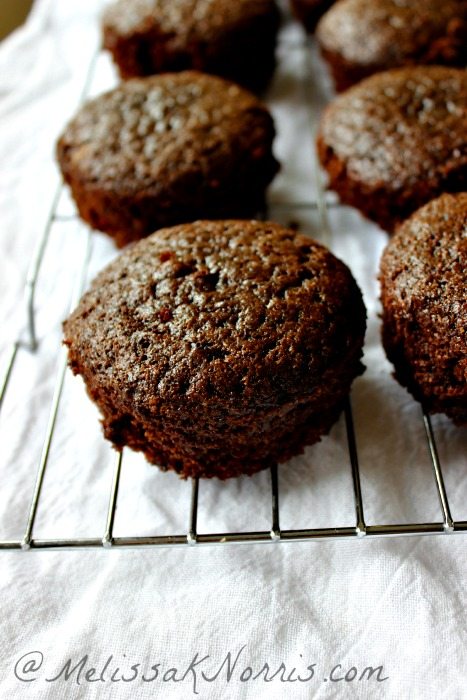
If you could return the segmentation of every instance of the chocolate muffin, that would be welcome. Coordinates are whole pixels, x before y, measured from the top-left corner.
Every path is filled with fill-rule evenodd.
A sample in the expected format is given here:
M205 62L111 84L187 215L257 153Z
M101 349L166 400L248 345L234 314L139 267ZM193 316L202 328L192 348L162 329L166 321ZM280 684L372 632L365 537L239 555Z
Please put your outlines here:
M467 190L467 71L446 67L423 66L392 70L371 76L335 99L324 112L320 126L317 142L319 157L329 176L329 184L340 196L342 202L354 206L389 232L401 221L426 202L444 192Z
M335 0L291 0L292 9L297 18L303 23L308 32L313 32L321 16L334 4Z
M383 254L380 273L383 310L383 341L389 360L394 364L396 377L429 412L444 412L459 425L467 423L467 193L452 195L446 194L427 204L401 225Z
M321 245L304 236L273 223L253 221L201 221L159 231L130 247L100 274L64 326L71 369L82 376L90 396L102 412L105 436L119 449L126 445L143 452L148 461L185 477L228 477L256 472L301 452L304 446L318 441L337 419L353 379L363 370L360 361L365 328L365 310L360 292L348 268Z
M465 66L467 62L467 2L463 0L340 0L321 20L317 29L317 36L324 57L329 63L337 89L342 90L376 72L401 66L419 64L435 64L457 66Z
M131 0L118 0L107 8L103 17L103 46L111 52L122 78L152 75L158 73L194 69L221 76L239 83L253 90L262 90L270 80L275 66L275 46L280 17L274 0Z
M220 78L189 71L131 80L86 104L69 124L58 142L57 153L64 178L70 187L82 218L92 226L113 236L119 246L147 235L158 228L201 218L252 217L263 207L265 189L278 170L278 164L272 153L272 144L275 133L273 121L265 106L250 93Z

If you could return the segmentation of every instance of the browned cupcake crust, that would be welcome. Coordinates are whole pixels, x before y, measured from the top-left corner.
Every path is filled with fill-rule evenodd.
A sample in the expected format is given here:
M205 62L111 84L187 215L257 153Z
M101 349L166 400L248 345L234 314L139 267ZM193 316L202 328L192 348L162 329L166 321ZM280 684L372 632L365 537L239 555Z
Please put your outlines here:
M273 121L265 106L250 93L222 79L191 71L131 80L86 104L69 124L58 142L57 153L64 178L70 187L82 218L92 226L113 236L120 247L147 235L158 228L201 218L252 217L263 207L265 190L279 168L271 151L275 133Z
M103 19L103 46L111 52L122 78L151 75L157 73L194 69L224 77L256 91L265 88L271 77L275 67L275 46L280 17L275 0L133 0L117 0L105 12Z
M321 16L333 5L336 0L291 0L292 9L297 18L303 23L308 32L313 32Z
M465 66L467 62L467 2L463 0L340 0L321 20L317 29L317 35L324 58L329 62L337 90L343 90L373 73L405 65L434 64L456 66Z
M444 192L467 190L467 71L445 67L423 66L389 71L372 76L336 98L325 111L321 122L317 143L320 161L329 174L329 186L339 194L342 202L354 206L389 232L401 221L426 202Z
M394 364L396 377L428 411L445 413L458 424L467 424L467 192L455 195L444 195L426 205L401 225L383 254L380 274L383 311L383 341L389 360Z
M337 419L354 378L362 371L361 359L366 317L362 296L348 268L321 245L304 236L273 223L253 221L201 221L159 231L130 247L100 274L64 326L71 369L83 377L89 394L101 410L105 435L119 449L126 445L143 452L148 461L185 477L227 477L254 473L301 452L304 446L318 441Z

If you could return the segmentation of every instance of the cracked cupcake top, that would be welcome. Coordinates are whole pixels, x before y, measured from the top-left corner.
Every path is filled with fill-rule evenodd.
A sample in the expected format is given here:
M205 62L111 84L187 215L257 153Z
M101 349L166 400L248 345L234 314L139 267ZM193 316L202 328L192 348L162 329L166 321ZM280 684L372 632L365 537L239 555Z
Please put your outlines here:
M275 9L274 0L130 0L119 0L108 7L103 16L104 30L110 30L122 36L139 32L143 33L156 26L164 34L173 34L193 40L206 40L211 35L218 36L224 29L262 15Z
M404 64L412 59L415 63L436 62L436 56L444 56L449 63L450 51L455 53L451 58L459 60L462 52L467 59L465 44L467 40L467 3L462 0L345 0L336 4L322 19L318 28L318 38L324 49L337 52L347 61L363 66L377 65L390 67Z
M388 245L382 259L385 284L390 287L397 303L406 311L416 316L431 328L433 344L440 341L443 345L448 338L461 347L466 358L465 369L467 373L467 192L453 195L446 194L432 201L419 210L400 227Z
M272 118L264 105L247 91L227 81L193 71L186 71L144 78L128 80L115 89L88 102L68 125L58 144L59 159L65 172L72 171L74 177L86 183L115 188L120 191L138 192L148 188L169 190L171 182L186 179L188 188L195 174L213 179L217 172L223 180L227 161L231 170L238 163L246 165L268 155L274 135Z
M431 188L435 187L451 173L461 174L467 170L467 71L453 68L424 66L420 67L396 69L377 74L363 81L335 99L325 111L321 124L320 137L324 143L337 157L345 162L348 174L363 183L382 184L394 191L421 179L425 179Z
M201 221L159 231L128 249L98 276L65 325L65 341L98 384L115 386L131 394L131 399L140 411L153 411L158 401L220 402L238 405L239 413L257 406L278 405L304 397L324 380L326 371L339 369L362 343L365 329L365 312L360 292L348 268L321 245L306 237L273 223L253 221Z

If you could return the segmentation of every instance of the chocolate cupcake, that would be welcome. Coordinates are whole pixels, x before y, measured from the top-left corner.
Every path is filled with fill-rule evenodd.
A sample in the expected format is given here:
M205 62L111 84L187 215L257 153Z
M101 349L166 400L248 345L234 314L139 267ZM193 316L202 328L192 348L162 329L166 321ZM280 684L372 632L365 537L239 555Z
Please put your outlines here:
M71 369L83 377L88 392L102 413L105 436L119 449L127 446L143 452L149 462L177 472L181 477L227 477L253 473L294 456L326 434L339 415L354 378L362 371L361 359L365 327L365 310L360 292L348 268L321 245L304 236L273 223L253 221L200 221L159 231L132 246L100 273L64 326Z
M313 32L321 16L334 4L335 0L291 0L292 9L297 18L303 23L308 32Z
M329 175L329 184L340 196L342 202L354 206L389 232L401 221L426 202L444 192L467 190L467 71L445 67L424 66L392 70L377 74L363 81L338 97L327 107L322 118L317 143L320 160Z
M317 29L317 36L324 57L329 63L337 89L342 90L376 72L407 65L424 64L434 64L456 66L465 66L467 62L467 2L463 0L340 0L321 20Z
M262 90L268 83L274 70L276 36L279 24L279 12L273 0L137 0L117 0L105 12L103 19L103 46L111 52L122 78L128 78L189 69L193 69L217 75L239 83L253 90Z
M119 246L147 235L158 228L201 218L252 217L263 207L265 190L279 168L272 152L274 126L269 111L252 94L227 81L188 70L180 73L131 80L85 105L66 128L58 143L57 154L64 178L70 187L82 218L92 226L113 236Z
M401 225L383 254L380 274L383 310L383 341L389 360L394 364L396 377L429 412L444 412L459 425L467 423L467 193L452 195L446 194L424 206Z

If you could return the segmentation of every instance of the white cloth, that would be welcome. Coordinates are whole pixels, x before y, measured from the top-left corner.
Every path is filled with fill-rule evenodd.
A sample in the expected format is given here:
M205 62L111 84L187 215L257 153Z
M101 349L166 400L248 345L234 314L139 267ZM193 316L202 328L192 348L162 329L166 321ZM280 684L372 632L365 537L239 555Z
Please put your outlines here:
M197 690L201 699L368 698L466 698L466 537L442 536L425 538L110 551L0 552L1 619L1 696L12 698L188 698ZM98 2L39 0L26 26L0 45L0 160L1 164L0 227L1 360L24 322L22 291L28 262L43 228L59 176L52 154L56 137L76 107L89 61L98 40ZM356 381L352 396L361 467L366 519L370 523L441 521L418 405L393 381L379 341L377 264L386 236L350 209L330 207L331 248L350 265L363 290L369 316L365 361L368 372ZM1 415L0 539L22 538L52 395L60 342L60 321L67 315L71 287L83 250L87 227L65 217L74 209L65 194L58 209L65 218L53 227L37 291L37 322L40 346L35 357L21 350ZM114 456L100 434L98 418L79 381L69 373L34 532L34 537L103 536ZM330 90L316 54L306 64L302 30L291 22L283 31L278 74L268 97L279 127L276 152L284 167L270 191L271 216L285 222L296 221L314 237L323 237L318 212L296 206L288 210L284 203L300 204L314 198L312 121ZM355 518L343 420L328 437L280 469L282 528L354 526ZM190 485L149 467L140 456L126 454L114 535L182 534L187 532ZM269 475L264 473L251 478L200 484L199 531L270 529ZM439 416L434 421L454 518L466 519L465 433ZM116 80L108 57L100 56L91 90L94 95ZM90 275L114 254L112 242L95 233ZM287 677L295 666L303 681L265 680L264 663L270 666L269 678L284 663ZM45 681L57 675L69 658L74 666L87 654L77 685L79 667L68 680ZM229 652L240 657L229 682L225 666L212 683L200 675L214 676ZM335 678L355 666L359 674L354 682L324 680L338 663ZM140 663L136 681L113 683L109 678L118 666L128 679L135 675L130 666ZM358 679L364 668L381 666L384 681ZM43 653L42 666L35 671L29 655L34 651ZM161 675L172 667L178 668L177 683ZM194 654L211 657L190 671ZM150 666L159 663L159 677L151 683L140 679L156 676Z

